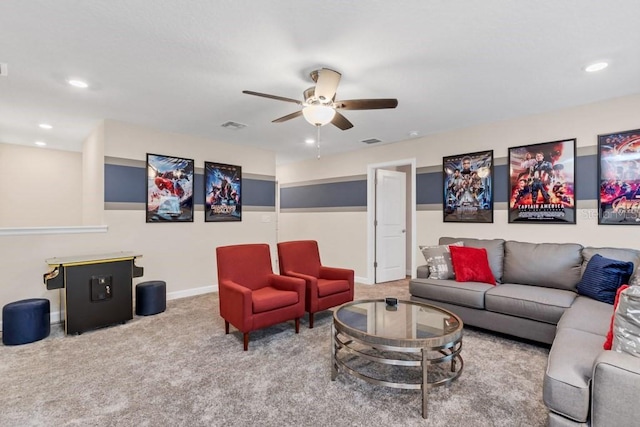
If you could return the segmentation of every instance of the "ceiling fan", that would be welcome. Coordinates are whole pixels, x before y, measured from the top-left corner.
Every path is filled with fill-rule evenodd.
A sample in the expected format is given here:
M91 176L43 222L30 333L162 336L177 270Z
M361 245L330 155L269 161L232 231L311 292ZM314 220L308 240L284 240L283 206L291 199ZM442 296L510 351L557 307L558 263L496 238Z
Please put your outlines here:
M337 110L355 110L388 109L395 108L398 104L397 99L359 99L335 101L336 91L341 78L341 73L327 68L311 71L310 78L316 83L314 87L309 88L303 92L304 102L295 99L251 91L244 90L243 93L297 104L303 106L301 110L295 112L273 120L272 123L281 123L297 117L302 116L311 124L318 127L331 123L343 131L352 128L353 124Z

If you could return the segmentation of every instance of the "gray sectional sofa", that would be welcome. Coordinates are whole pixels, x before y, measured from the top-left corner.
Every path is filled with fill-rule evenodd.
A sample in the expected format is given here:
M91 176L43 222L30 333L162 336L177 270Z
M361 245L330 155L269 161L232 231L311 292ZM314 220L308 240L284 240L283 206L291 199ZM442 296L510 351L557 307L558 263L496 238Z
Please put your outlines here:
M538 244L497 239L484 240L480 239L443 237L438 244L447 245L462 241L465 246L486 249L490 268L497 282L496 286L484 283L437 279L429 279L429 268L425 266L418 267L417 278L410 281L411 299L443 307L460 316L466 324L551 345L544 382L543 401L549 409L549 426L613 426L640 425L640 406L636 403L640 397L640 359L628 354L602 350L613 312L613 306L578 294L576 288L591 257L596 254L611 259L634 262L634 273L629 282L633 285L639 281L640 251L628 249L584 247L578 244Z

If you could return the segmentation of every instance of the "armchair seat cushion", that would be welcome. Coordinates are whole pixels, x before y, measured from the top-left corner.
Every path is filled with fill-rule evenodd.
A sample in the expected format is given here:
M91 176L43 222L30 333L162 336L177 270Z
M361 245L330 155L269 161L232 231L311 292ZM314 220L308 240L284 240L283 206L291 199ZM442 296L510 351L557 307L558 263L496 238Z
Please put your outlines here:
M252 295L253 313L261 313L277 309L298 303L298 296L297 292L281 290L268 286L252 291Z
M346 280L336 280L322 279L318 279L318 296L323 297L343 292L346 292L350 290L350 283Z

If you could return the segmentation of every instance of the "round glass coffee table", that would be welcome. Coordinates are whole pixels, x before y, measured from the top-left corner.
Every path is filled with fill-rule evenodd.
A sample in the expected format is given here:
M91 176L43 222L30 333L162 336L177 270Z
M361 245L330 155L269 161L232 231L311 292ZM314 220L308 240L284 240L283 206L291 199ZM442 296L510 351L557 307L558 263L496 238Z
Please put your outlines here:
M418 302L400 300L394 305L387 304L383 298L355 301L342 305L334 312L332 326L331 379L335 380L339 372L344 372L371 383L394 388L422 390L422 417L427 418L427 395L430 388L449 384L461 375L463 367L463 361L460 354L462 346L463 322L458 316L444 309ZM413 369L413 375L397 375L396 370ZM392 364L393 368L383 366Z

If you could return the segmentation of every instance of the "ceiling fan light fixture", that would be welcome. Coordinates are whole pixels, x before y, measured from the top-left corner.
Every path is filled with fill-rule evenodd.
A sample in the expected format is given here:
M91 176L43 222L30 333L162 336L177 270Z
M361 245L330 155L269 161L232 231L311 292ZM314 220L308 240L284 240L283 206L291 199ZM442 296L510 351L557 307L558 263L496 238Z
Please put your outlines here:
M336 113L335 109L331 107L323 105L308 105L303 108L302 111L304 118L311 124L317 126L322 126L330 123L333 119Z

